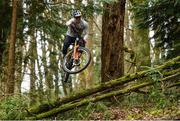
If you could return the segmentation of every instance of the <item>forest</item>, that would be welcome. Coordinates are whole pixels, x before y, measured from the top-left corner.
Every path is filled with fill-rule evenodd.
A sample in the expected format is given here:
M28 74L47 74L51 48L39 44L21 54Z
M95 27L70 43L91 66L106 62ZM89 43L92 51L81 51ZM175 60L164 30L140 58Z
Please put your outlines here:
M100 120L180 120L180 36L180 0L0 0L0 120ZM80 72L74 73L67 72L64 67L68 66L68 55L70 52L73 63L72 67L66 67L71 71L75 70L75 67L80 68L84 61L89 57L86 68ZM82 31L78 39L67 34L74 32L74 22L67 26L68 20L75 20L75 29L82 25ZM67 48L68 53L64 55L63 50L67 41L67 37L76 39L72 49ZM87 25L87 40L83 39L83 33L85 30L85 22ZM81 48L80 39L86 46ZM81 52L83 48L85 48L85 52ZM89 55L83 58L83 54ZM76 61L76 57L81 58ZM76 15L75 11L80 12ZM77 23L79 17L80 23Z

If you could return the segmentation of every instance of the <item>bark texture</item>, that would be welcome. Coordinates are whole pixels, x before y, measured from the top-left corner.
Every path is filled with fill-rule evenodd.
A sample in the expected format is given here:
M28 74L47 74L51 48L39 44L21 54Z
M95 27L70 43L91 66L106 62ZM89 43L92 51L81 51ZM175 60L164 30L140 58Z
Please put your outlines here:
M106 4L104 5L105 9L102 22L102 48L101 53L102 51L101 59L102 63L101 74L103 83L112 79L118 78L124 75L124 57L123 46L124 24L125 6L125 0L118 0L120 1L113 3L115 4Z
M18 2L17 0L13 0L13 8L12 17L11 30L9 44L9 54L8 58L9 56L8 61L8 72L7 85L6 94L12 94L14 93L15 77L15 50L16 36L17 20L17 2Z
M135 50L136 56L136 70L139 71L143 70L141 66L149 66L151 65L150 52L150 46L149 35L149 31L148 29L144 29L136 27L133 28L134 45L133 50ZM132 21L134 25L138 25L139 23L139 18L138 20L137 16L134 16ZM132 4L140 4L144 2L144 0L132 0L134 1L130 3ZM132 14L134 14L133 12Z
M10 20L9 16L10 10L9 2L11 1L8 0L1 0L0 5L1 10L0 11L0 66L2 65L3 59L3 54L6 48L6 40L8 35L7 35L9 31L11 24L10 25Z

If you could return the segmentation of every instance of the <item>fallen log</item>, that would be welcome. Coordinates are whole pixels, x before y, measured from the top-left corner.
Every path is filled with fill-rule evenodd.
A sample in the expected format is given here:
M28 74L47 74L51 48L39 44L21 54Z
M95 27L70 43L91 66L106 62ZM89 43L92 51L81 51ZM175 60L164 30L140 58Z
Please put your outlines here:
M171 88L176 86L180 86L180 80L174 84L171 85L166 88Z
M155 83L158 83L155 81L148 81L150 82L145 82L141 84L135 85L134 86L119 90L113 91L103 94L98 95L95 97L88 97L85 99L80 100L82 101L76 102L70 102L56 108L54 108L49 111L36 115L32 117L29 117L26 119L30 120L34 120L41 119L49 117L53 115L59 114L59 113L63 112L79 107L87 104L91 102L95 102L99 101L103 99L109 98L115 96L122 95L128 93L133 92L141 88L152 85ZM171 75L162 79L159 80L159 82L166 81L176 77L179 77L180 75L180 73L176 73L178 74Z
M113 87L115 86L122 85L126 83L130 82L136 79L146 77L148 76L148 72L153 70L146 70L144 71L143 71L131 74L128 75L114 80L109 81L105 83L101 83L100 85L95 86L91 88L75 94L61 99L57 101L50 103L43 104L39 106L31 108L28 110L27 110L29 115L32 115L37 114L41 112L45 112L46 111L51 110L51 109L66 103L73 101L89 96L98 92L100 92ZM155 68L155 69L160 70L162 70L170 66L176 65L180 60L180 56L177 57L167 62L162 65Z

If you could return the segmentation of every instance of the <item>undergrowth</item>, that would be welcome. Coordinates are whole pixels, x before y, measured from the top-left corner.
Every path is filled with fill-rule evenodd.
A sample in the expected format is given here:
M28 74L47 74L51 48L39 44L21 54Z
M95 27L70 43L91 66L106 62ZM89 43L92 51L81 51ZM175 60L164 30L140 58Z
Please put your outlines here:
M25 113L26 115L26 110L28 107L29 101L27 97L23 96L15 95L17 96L10 96L2 100L1 99L0 108L0 119L3 120L17 120L24 119Z
M179 100L180 94L178 91L180 90L175 87L173 87L169 89L167 85L159 80L164 76L157 70L152 69L148 74L148 78L141 80L140 80L136 83L142 83L143 81L147 81L152 80L156 83L154 85L143 88L141 90L137 90L134 92L129 93L122 96L112 98L107 100L101 101L94 103L90 103L87 105L80 107L78 107L72 110L62 113L47 119L68 120L119 120L117 119L126 120L143 119L147 120L154 119L180 119L180 98ZM24 119L26 115L26 109L28 109L30 102L29 98L26 96L21 96L17 95L19 96L9 96L8 98L1 100L0 107L0 119L3 120L17 120Z
M134 120L138 119L142 120L161 119L176 119L180 118L180 105L178 101L179 101L179 93L176 91L176 87L173 88L168 90L164 89L162 89L162 83L158 83L145 89L145 91L149 90L150 91L145 94L137 92L133 92L125 95L122 99L122 97L116 97L110 101L102 101L95 103L89 103L89 105L74 109L74 110L59 114L56 118L59 120L119 120L117 119L124 120Z

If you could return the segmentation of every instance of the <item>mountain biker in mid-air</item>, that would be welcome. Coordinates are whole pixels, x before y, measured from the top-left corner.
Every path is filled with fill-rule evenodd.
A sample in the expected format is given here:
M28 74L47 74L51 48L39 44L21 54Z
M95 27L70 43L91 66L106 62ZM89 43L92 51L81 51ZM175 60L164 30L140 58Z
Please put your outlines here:
M63 46L63 50L62 51L64 58L67 53L67 50L72 43L74 43L77 36L78 34L78 37L83 38L79 40L79 45L85 47L86 41L87 43L88 35L88 23L82 18L80 17L82 16L80 11L78 10L74 10L72 14L73 16L73 18L72 18L66 22L66 24L68 27L68 28L64 42Z

